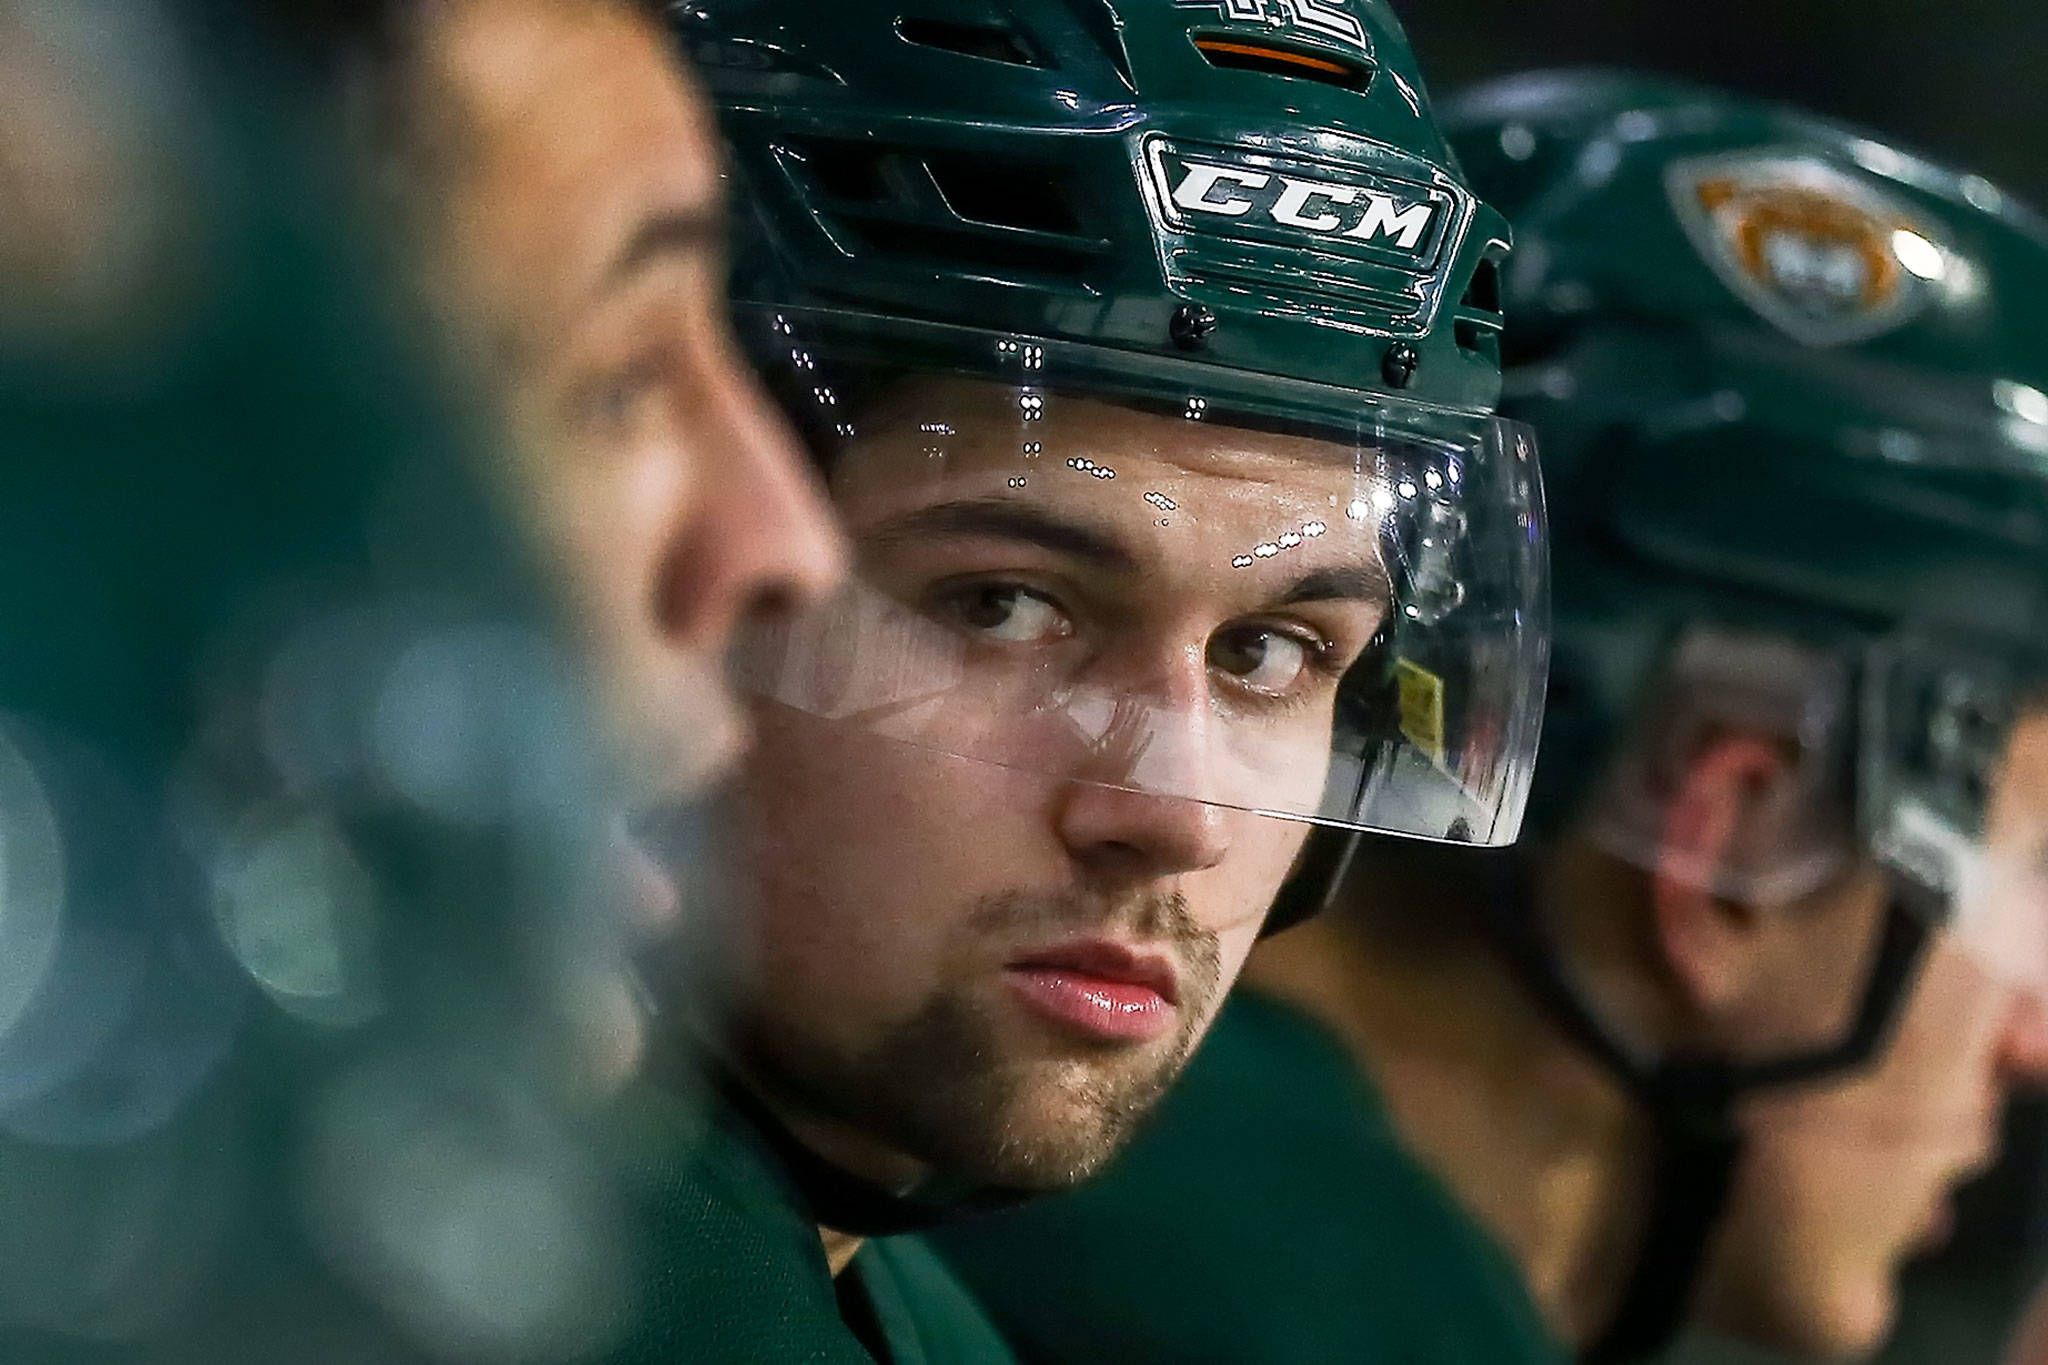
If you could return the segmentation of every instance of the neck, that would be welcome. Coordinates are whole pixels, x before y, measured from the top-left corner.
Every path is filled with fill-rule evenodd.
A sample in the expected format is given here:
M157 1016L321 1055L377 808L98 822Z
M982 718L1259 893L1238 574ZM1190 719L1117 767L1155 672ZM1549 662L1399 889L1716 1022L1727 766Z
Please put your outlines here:
M1624 1278L1612 1272L1634 1255L1649 1143L1629 1102L1597 1066L1549 1026L1493 954L1481 945L1462 944L1441 950L1369 943L1360 929L1330 915L1276 938L1255 953L1247 977L1318 1018L1340 1037L1381 1091L1399 1133L1519 1263L1535 1303L1560 1339L1582 1344L1605 1326Z
M808 1119L786 1108L778 1112L792 1135L812 1151L843 1171L899 1193L915 1186L929 1171L925 1166L862 1135L830 1122ZM864 1237L819 1224L818 1229L832 1277L842 1274L864 1243Z
M900 1193L914 1188L931 1173L928 1165L844 1123L821 1117L809 1108L789 1100L778 1088L761 1083L745 1068L735 1068L736 1079L783 1129L794 1143L837 1170L882 1189ZM864 1244L864 1237L822 1224L817 1225L831 1275L838 1277Z
M929 1167L879 1144L873 1139L830 1122L816 1120L767 1100L794 1138L820 1157L845 1172L899 1193L913 1188L929 1174ZM837 1278L864 1244L864 1237L819 1224L818 1229L831 1274Z

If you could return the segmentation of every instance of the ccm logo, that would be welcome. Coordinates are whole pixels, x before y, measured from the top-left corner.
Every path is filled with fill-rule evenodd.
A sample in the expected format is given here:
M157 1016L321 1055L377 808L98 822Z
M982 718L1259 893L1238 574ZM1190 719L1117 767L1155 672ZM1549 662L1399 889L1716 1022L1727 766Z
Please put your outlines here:
M1182 212L1228 218L1264 217L1275 223L1319 235L1369 241L1387 239L1405 251L1417 250L1439 207L1430 201L1405 202L1373 189L1233 166L1184 160L1185 173L1169 193L1172 201Z

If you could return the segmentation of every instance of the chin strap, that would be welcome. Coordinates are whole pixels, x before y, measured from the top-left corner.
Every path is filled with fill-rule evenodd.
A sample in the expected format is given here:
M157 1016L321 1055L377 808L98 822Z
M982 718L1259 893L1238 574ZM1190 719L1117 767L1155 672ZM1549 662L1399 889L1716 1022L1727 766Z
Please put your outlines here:
M1651 1357L1669 1345L1684 1323L1702 1263L1724 1209L1743 1144L1733 1118L1734 1095L1720 1068L1675 1064L1664 1069L1668 1091L1647 1107L1656 1130L1657 1153L1645 1235L1623 1294L1609 1323L1580 1354L1586 1365L1618 1365Z
M933 1179L908 1192L898 1193L849 1172L817 1155L792 1132L730 1068L719 1067L713 1076L718 1093L767 1145L816 1224L859 1237L878 1237L925 1230L963 1218L1008 1208L1038 1196L1040 1191Z
M1875 1057L1890 1037L1933 926L1946 912L1938 895L1896 879L1885 912L1880 942L1853 1021L1839 1040L1815 1049L1755 1062L1737 1062L1717 1057L1645 1057L1616 1035L1569 976L1554 943L1541 931L1527 861L1511 850L1473 854L1489 887L1485 903L1494 938L1520 982L1560 1029L1607 1070L1651 1118L1657 1141L1657 1161L1642 1247L1614 1317L1581 1355L1588 1365L1615 1365L1652 1356L1669 1345L1683 1325L1712 1234L1720 1221L1743 1145L1733 1112L1738 1098L1755 1090L1820 1079L1855 1069Z
M1330 904L1360 844L1362 835L1356 830L1312 825L1294 864L1278 892L1261 927L1259 937L1263 939L1322 913Z

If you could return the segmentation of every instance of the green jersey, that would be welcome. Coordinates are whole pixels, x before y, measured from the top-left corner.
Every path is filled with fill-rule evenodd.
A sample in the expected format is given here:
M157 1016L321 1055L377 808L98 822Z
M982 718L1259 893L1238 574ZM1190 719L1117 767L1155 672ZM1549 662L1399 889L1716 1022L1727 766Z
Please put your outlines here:
M979 1306L917 1235L869 1240L835 1281L816 1227L769 1145L738 1112L715 1102L708 1117L691 1123L681 1110L655 1121L671 1128L678 1157L656 1164L646 1204L652 1215L653 1273L629 1343L609 1358L618 1364L765 1365L793 1362L905 1365L1013 1365L1014 1357Z
M1022 1356L1037 1362L1400 1362L1404 1365L1558 1365L1569 1356L1547 1331L1510 1257L1399 1140L1375 1089L1350 1054L1310 1019L1267 998L1241 992L1222 1012L1208 1040L1150 1127L1103 1177L1075 1191L1005 1215L948 1229L933 1239L994 1314Z
M622 1156L611 1192L623 1197L632 1257L619 1315L597 1360L622 1365L1015 1365L1015 1359L983 1311L933 1251L914 1235L870 1240L835 1280L817 1230L765 1140L727 1105L680 1103L650 1089L635 1095L620 1111ZM423 1344L412 1321L361 1295L350 1276L313 1246L295 1212L285 1147L232 1169L249 1184L217 1188L198 1184L206 1168L190 1173L200 1201L199 1225L209 1207L227 1206L244 1216L174 1317L112 1343L0 1323L0 1360L11 1365L252 1365L256 1362L422 1362L448 1358ZM519 1355L535 1362L590 1361L581 1347ZM107 1183L116 1187L121 1168L110 1162ZM220 1135L218 1124L198 1136Z

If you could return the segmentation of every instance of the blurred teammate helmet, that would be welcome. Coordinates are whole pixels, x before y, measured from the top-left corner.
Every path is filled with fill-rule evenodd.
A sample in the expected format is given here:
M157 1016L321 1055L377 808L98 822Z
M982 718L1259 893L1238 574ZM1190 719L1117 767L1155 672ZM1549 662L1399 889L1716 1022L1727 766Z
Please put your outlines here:
M1406 37L1379 0L1111 4L813 5L754 1L677 7L678 30L721 106L741 191L734 293L742 334L820 452L859 551L861 582L829 617L756 651L751 676L772 700L961 757L1331 826L1483 844L1513 840L1533 762L1544 674L1544 531L1532 436L1492 414L1499 381L1498 279L1510 245L1502 218L1470 193L1436 129ZM1048 549L1093 566L1061 585L990 580L964 607L936 595L945 545ZM1190 592L1231 605L1203 630L1188 678L1138 659ZM1304 603L1355 607L1341 630L1303 622Z
M1542 428L1556 517L1556 634L1550 726L1530 812L1534 828L1581 821L1611 854L1648 869L1656 862L1663 784L1696 747L1732 726L1791 736L1799 813L1716 875L1715 893L1779 904L1818 890L1860 858L1885 870L1894 896L1861 1000L1838 1036L1781 1056L1647 1060L1617 1037L1530 922L1505 926L1546 1003L1666 1119L1667 1135L1732 1152L1726 1106L1741 1090L1837 1072L1866 1061L1885 1040L1929 928L1940 924L1993 973L2048 990L2048 929L1983 842L1986 800L2020 702L2036 683L2048 616L2048 340L2035 303L2048 289L2048 224L1980 178L1948 171L1857 131L1779 107L1674 83L1614 73L1526 75L1470 92L1445 121L1474 182L1511 217L1521 245L1502 287L1516 326L1508 345L1504 409ZM1667 1258L1660 1292L1640 1270L1631 1307L1638 1346L1674 1321L1686 1274ZM1700 1237L1717 1201L1701 1194L1687 1213ZM1629 1354L1621 1328L1595 1354Z
M1723 723L1754 716L1793 728L1814 781L1854 793L1846 818L1866 855L1944 905L1984 870L1975 852L1992 765L2048 630L2048 338L2031 303L2048 289L2048 224L1982 179L1942 169L1848 128L1764 104L1676 84L1610 75L1537 75L1473 91L1453 117L1461 156L1514 217L1524 248L1505 286L1516 321L1507 407L1545 430L1550 479L1560 498L1554 704L1539 819L1571 813L1659 671L1699 682ZM1815 829L1787 841L1731 891L1796 896L1836 870L1843 852ZM1652 832L1631 826L1627 801L1602 801L1598 818L1605 843L1640 861Z

